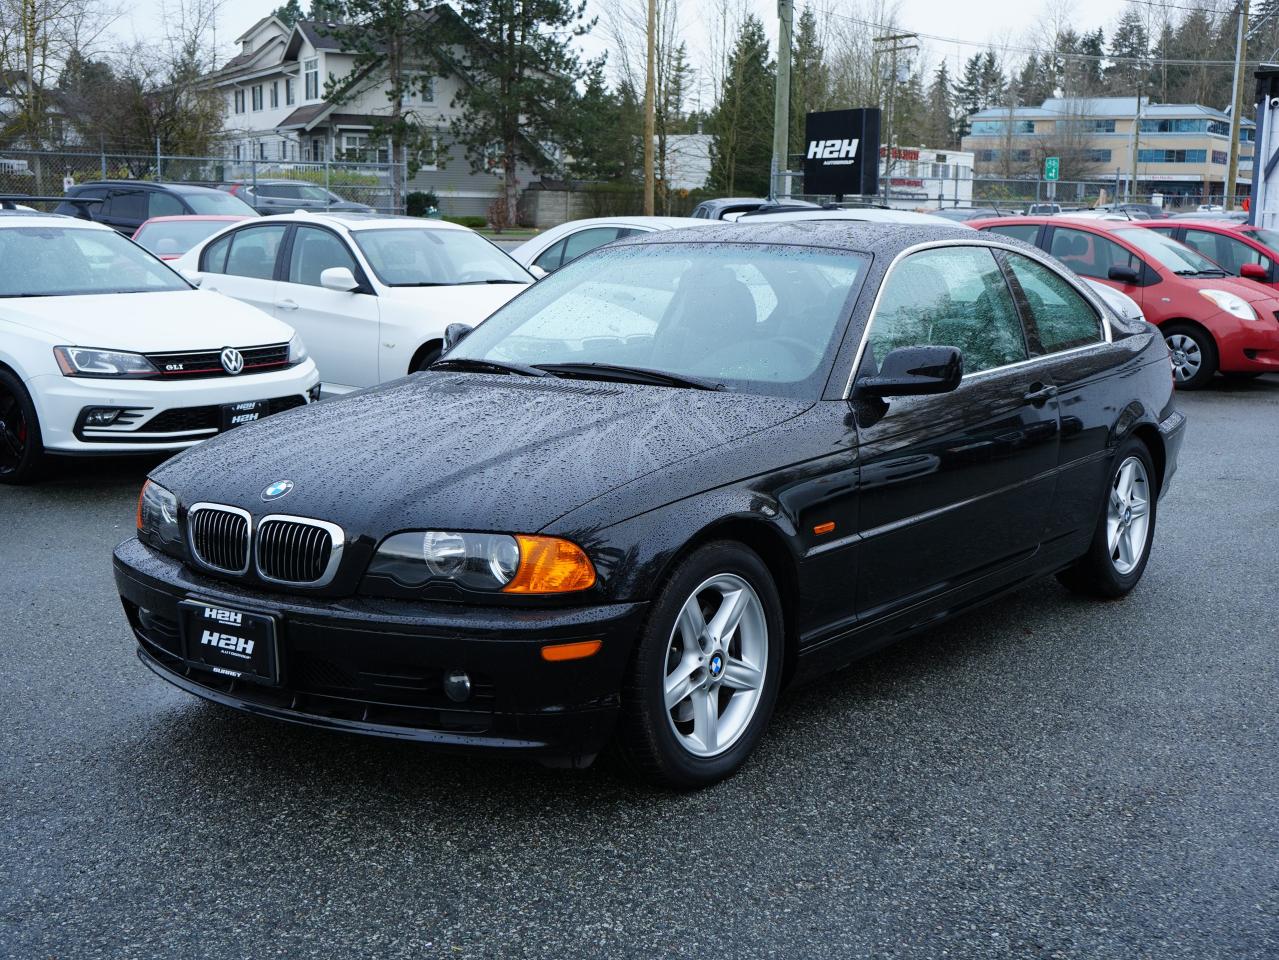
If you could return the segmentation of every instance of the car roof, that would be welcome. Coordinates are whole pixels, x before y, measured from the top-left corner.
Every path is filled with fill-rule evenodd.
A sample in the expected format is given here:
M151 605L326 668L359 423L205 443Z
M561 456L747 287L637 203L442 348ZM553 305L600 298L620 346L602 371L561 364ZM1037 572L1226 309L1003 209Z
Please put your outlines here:
M48 226L66 228L104 230L115 232L110 226L94 221L66 215L47 213L40 211L4 211L0 217L0 228L13 227Z
M226 215L192 214L190 215L172 215L152 217L145 221L143 226L151 223L205 221L228 222L261 219L246 215Z
M1055 216L1045 216L1033 215L1025 216L984 218L969 222L979 229L985 226L1016 224L1018 223L1063 225L1071 228L1111 232L1133 226L1140 226L1151 221L1133 220L1116 216L1108 217L1100 217L1089 215L1062 214Z
M102 187L114 187L121 186L134 188L168 190L177 193L222 193L214 187L198 184L130 179L116 179L114 180L94 180L76 184L70 188L69 193L87 188Z
M1198 229L1217 230L1225 232L1239 232L1240 227L1249 226L1246 222L1224 219L1216 219L1208 217L1171 217L1158 220L1142 221L1143 225L1160 227L1177 226L1192 226Z
M697 226L707 224L706 218L666 216L620 215L619 216L587 218L568 221L550 228L546 231L600 225L641 226L672 229L685 226Z
M958 239L978 239L972 232L961 226L946 222L939 226L932 224L867 222L842 219L807 220L790 218L765 221L761 216L747 221L715 223L709 225L642 234L616 241L607 248L638 244L685 243L711 244L738 243L771 244L839 249L876 255L892 256L908 247L933 241L954 241ZM1021 248L1016 242L995 235L998 242Z
M469 228L446 220L375 213L366 213L358 211L325 210L321 211L295 211L256 218L264 222L289 221L336 225L352 231L414 227L428 229L472 232Z
M929 224L955 229L968 229L966 224L930 214L923 214L913 211L877 208L855 208L825 209L818 208L811 210L791 210L758 214L737 220L739 224L762 222L830 220L864 222Z

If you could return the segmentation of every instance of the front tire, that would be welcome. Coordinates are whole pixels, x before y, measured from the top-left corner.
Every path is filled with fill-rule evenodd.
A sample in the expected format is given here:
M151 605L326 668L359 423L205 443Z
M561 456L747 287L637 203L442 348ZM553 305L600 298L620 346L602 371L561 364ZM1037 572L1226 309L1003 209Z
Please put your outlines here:
M0 483L11 484L29 483L39 478L45 463L42 436L36 412L29 395L20 380L8 370L0 369Z
M702 546L682 561L664 586L636 645L624 687L620 739L624 754L636 770L649 779L681 790L708 786L735 773L754 750L772 714L780 685L784 631L781 601L769 571L756 553L735 542L719 541Z
M1158 486L1153 460L1147 447L1138 438L1129 438L1119 449L1114 459L1099 520L1087 553L1073 565L1058 574L1059 581L1074 593L1101 598L1118 598L1132 590L1140 579L1148 562L1156 521Z
M1211 382L1219 364L1219 357L1215 342L1210 334L1201 328L1187 323L1172 323L1161 329L1171 356L1174 381L1177 388L1184 390L1195 390L1204 388Z

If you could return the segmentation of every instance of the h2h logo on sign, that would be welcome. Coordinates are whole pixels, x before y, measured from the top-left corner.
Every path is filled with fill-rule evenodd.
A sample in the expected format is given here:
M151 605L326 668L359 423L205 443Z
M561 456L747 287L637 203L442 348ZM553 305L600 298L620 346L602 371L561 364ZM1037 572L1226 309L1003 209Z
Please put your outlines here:
M880 150L880 110L876 108L815 112L806 115L806 146L804 166L804 193L812 195L857 196L874 195L878 189L878 161Z

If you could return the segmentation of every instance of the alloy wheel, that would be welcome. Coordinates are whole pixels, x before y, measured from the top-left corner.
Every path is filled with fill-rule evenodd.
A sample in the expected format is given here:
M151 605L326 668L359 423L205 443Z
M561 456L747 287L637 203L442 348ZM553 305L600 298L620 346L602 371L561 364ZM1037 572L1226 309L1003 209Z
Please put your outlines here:
M672 631L667 650L663 694L668 721L681 747L692 755L707 758L727 752L748 728L761 700L768 660L769 631L763 606L752 585L736 574L722 573L705 580L685 601Z
M1190 380L1199 373L1204 361L1202 350L1198 342L1184 333L1175 333L1165 338L1169 350L1175 380L1180 383Z
M0 385L0 475L13 473L20 467L26 450L27 426L24 414L17 397Z
M1146 467L1138 457L1131 456L1124 460L1116 474L1110 491L1107 513L1107 543L1112 564L1121 576L1126 576L1139 565L1145 550L1150 518L1150 489Z

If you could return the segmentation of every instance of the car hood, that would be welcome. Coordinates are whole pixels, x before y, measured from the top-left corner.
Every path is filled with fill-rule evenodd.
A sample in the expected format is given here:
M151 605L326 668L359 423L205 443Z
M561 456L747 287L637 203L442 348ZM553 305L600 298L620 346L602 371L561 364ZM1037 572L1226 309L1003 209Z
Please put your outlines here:
M1212 289L1223 290L1237 295L1249 303L1275 299L1275 291L1271 288L1251 280L1233 277L1211 277L1207 278L1183 277L1182 279L1198 290L1207 290Z
M186 290L168 292L12 299L0 301L0 317L47 335L50 340L61 344L150 353L155 352L209 350L232 346L241 347L287 342L293 335L292 328L254 307L208 291Z
M478 374L437 372L414 375L384 386L291 411L221 435L170 460L152 474L185 503L208 501L239 506L255 514L282 513L338 522L350 536L378 538L396 530L419 528L536 532L572 510L631 481L801 414L812 403L772 397L652 386ZM288 479L295 485L287 497L265 504L259 495L272 482ZM687 494L671 489L671 500Z
M459 322L476 325L532 284L531 279L529 284L486 284L426 287L397 287L387 288L386 297L436 315L446 323Z

